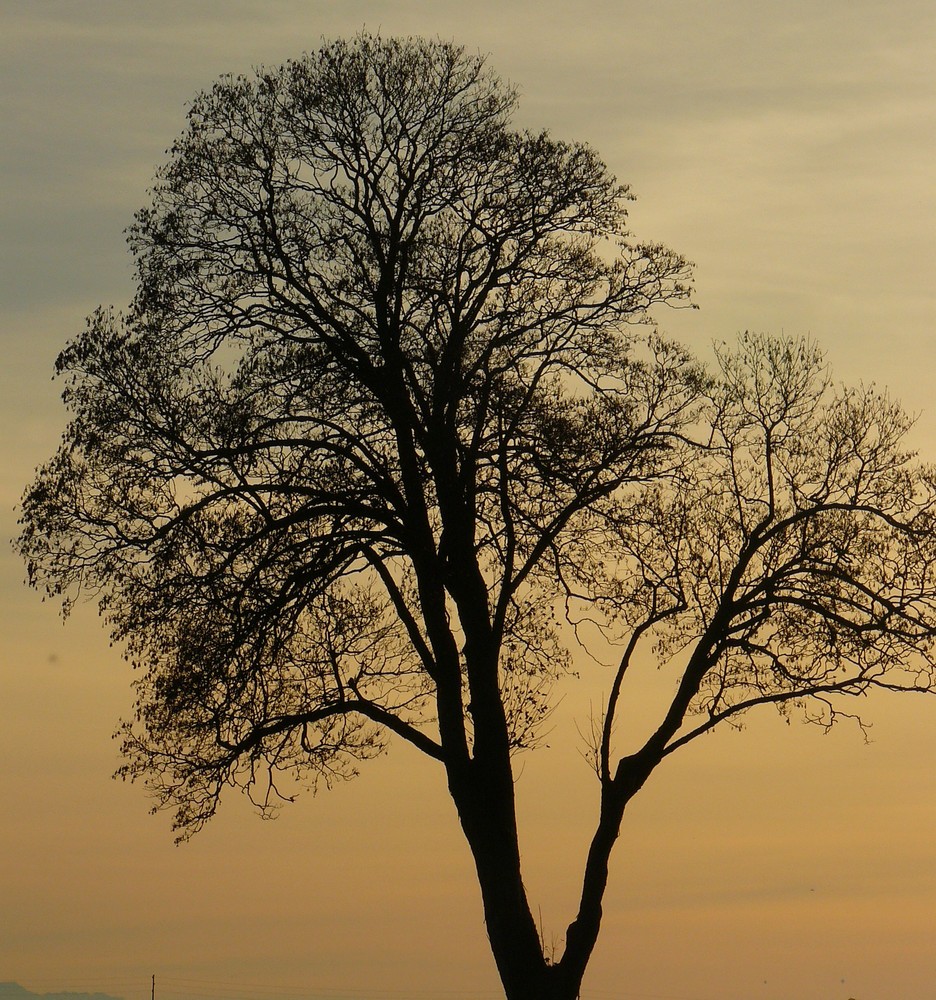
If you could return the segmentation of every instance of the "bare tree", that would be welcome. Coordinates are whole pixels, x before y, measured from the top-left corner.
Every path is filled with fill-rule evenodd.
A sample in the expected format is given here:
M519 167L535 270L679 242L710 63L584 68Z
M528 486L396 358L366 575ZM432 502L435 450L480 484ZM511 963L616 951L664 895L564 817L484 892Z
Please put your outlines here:
M712 727L768 702L830 726L847 699L874 689L932 691L936 587L933 474L900 449L908 421L883 395L834 388L815 347L747 335L713 375L654 331L647 309L688 303L689 264L664 246L634 242L625 228L628 194L589 147L510 128L517 99L477 58L450 44L360 36L251 78L225 78L197 98L130 236L139 290L126 315L101 309L57 361L72 417L61 448L24 496L20 546L34 583L69 603L81 592L94 594L138 673L136 718L123 726L124 776L147 779L184 839L211 818L224 786L241 786L265 812L290 794L282 782L348 778L395 735L439 763L475 862L492 951L509 1000L572 1000L598 935L609 858L626 805L664 758ZM600 808L576 914L559 949L545 956L521 876L512 757L535 743L553 682L567 670L585 616L618 648L619 662L593 735ZM673 699L642 741L618 747L613 728L633 671L657 662L674 675Z

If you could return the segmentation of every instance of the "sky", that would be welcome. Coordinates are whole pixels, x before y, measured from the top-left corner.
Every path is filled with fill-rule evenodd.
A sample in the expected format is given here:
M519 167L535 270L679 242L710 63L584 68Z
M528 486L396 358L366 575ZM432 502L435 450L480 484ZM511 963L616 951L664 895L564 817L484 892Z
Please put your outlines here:
M219 75L283 62L329 38L367 29L385 34L438 36L490 55L490 64L522 93L518 125L592 143L638 198L630 213L634 234L668 244L696 262L697 310L660 314L660 325L704 357L745 329L810 336L823 346L838 378L887 386L918 418L911 440L923 457L936 460L936 9L929 0L784 0L581 1L247 0L0 0L0 427L0 538L15 535L16 504L33 471L55 448L66 418L50 375L56 354L98 304L125 304L133 290L123 233L183 120L185 102ZM470 860L438 770L402 745L367 767L359 780L301 800L267 824L234 797L190 844L174 848L167 815L150 816L144 789L110 780L118 761L111 733L131 705L130 672L88 605L66 622L23 585L24 570L6 544L0 548L0 976L35 991L94 990L145 1000L155 973L158 996L170 998L497 997ZM936 977L936 700L901 698L869 704L873 742L844 726L831 732L752 715L746 730L707 738L665 764L628 809L614 861L603 930L582 997L689 1000L929 1000ZM548 939L569 921L597 789L578 752L575 722L602 681L584 672L580 688L567 693L546 750L521 758L517 786L529 886Z

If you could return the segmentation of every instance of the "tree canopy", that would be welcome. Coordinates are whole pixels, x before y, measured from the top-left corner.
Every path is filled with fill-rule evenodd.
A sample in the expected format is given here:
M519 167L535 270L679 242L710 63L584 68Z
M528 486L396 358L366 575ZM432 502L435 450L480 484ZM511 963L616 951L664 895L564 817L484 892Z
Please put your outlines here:
M517 96L476 57L449 43L360 36L251 77L223 78L191 103L187 123L129 232L139 290L125 314L101 308L56 362L71 417L61 448L24 495L20 544L33 583L66 600L93 593L137 672L135 718L123 726L124 776L146 778L185 838L210 819L226 786L241 786L264 811L278 804L285 774L311 784L350 776L394 735L439 762L477 867L489 938L508 998L574 998L598 934L608 859L627 803L664 757L715 726L767 702L828 725L871 689L931 691L936 683L936 476L900 443L911 422L882 392L837 387L813 343L746 334L708 370L654 328L651 307L689 304L691 265L667 247L635 240L626 228L629 193L590 147L513 127ZM585 619L619 650L591 746L600 797L596 831L586 860L580 909L566 930L564 951L547 962L522 882L511 757L535 745L554 681L570 669ZM613 727L632 671L649 667L673 674L672 700L635 745Z

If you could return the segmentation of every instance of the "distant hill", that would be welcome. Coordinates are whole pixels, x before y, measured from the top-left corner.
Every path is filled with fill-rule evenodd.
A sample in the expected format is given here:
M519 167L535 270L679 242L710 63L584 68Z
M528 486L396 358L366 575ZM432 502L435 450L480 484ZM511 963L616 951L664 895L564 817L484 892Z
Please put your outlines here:
M103 993L72 992L48 993L34 993L14 982L0 982L0 1000L122 1000L122 998L113 997Z

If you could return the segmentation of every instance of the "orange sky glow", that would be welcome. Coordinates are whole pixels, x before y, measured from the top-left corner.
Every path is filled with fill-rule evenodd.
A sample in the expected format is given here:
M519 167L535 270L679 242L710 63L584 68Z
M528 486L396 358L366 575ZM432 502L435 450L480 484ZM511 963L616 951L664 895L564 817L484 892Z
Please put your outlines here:
M520 125L590 142L637 195L630 226L639 237L664 242L696 262L697 311L658 312L659 325L703 356L744 329L814 337L842 381L885 384L918 418L911 443L936 461L936 62L936 8L925 0L788 2L476 1L282 0L125 3L9 0L0 7L2 308L0 536L15 536L16 505L33 469L54 451L65 418L51 374L56 353L99 303L125 304L132 292L123 234L183 120L185 101L220 74L283 61L327 38L369 30L442 37L490 54L490 65L521 90ZM167 815L149 816L145 790L109 779L118 762L111 732L131 706L130 672L89 605L66 622L23 585L24 569L7 545L0 553L0 977L36 991L85 990L147 1000L155 972L160 997L177 1000L500 996L471 863L438 767L399 743L352 782L300 800L267 824L234 795L192 843L174 848ZM828 733L766 713L673 755L629 807L614 859L603 930L582 992L583 1000L927 1000L936 994L936 699L881 698L868 705L872 742L846 723ZM546 749L517 759L525 875L547 939L570 921L598 793L576 732L608 682L598 667L582 660L580 681L566 684Z

